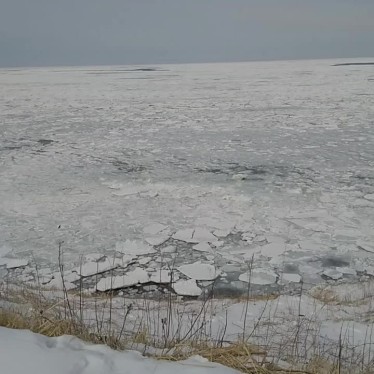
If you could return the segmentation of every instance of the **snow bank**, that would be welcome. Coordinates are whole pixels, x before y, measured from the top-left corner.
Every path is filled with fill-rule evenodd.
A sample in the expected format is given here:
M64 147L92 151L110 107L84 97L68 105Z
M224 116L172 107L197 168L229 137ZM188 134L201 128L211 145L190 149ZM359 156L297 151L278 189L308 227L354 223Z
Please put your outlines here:
M140 353L132 351L122 352L115 351L106 346L86 344L74 337L66 336L55 338L50 338L24 330L15 330L0 328L0 364L2 373L21 374L66 374L70 373L79 374L143 374L147 373L160 374L188 373L199 374L206 374L210 373L221 374L239 373L237 371L212 363L201 357L196 356L185 361L176 363L160 361L143 357Z

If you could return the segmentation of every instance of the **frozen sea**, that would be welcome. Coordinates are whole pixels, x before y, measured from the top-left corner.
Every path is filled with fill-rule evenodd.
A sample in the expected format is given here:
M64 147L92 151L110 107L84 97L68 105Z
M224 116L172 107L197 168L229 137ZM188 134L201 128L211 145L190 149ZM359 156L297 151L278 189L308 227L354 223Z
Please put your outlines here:
M254 258L259 277L258 285L282 284L281 274L287 273L287 282L299 282L298 273L308 282L316 283L320 280L374 275L374 66L333 66L340 62L369 61L362 59L179 65L0 69L0 258L5 265L6 259L35 261L46 267L57 262L59 241L63 241L65 262L76 265L82 255L122 252L138 259L145 268L160 266L160 254L177 252L176 266L199 263L215 267L224 276L226 283L244 281L246 264ZM185 273L186 280L205 280ZM190 240L198 230L199 238Z

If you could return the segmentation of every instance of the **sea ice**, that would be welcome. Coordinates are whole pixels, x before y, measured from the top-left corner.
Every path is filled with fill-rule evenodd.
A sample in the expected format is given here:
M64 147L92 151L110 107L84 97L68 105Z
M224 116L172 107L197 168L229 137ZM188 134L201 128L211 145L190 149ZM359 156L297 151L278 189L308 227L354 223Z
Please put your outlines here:
M160 235L158 236L146 237L145 240L147 243L153 246L157 246L162 244L166 242L169 238L169 236L164 235Z
M161 270L153 272L152 272L149 279L150 279L151 282L158 283L170 283L172 279L174 281L179 278L178 277L176 273L172 274L172 271L166 270Z
M152 246L139 240L133 240L135 241L129 240L128 239L124 242L117 242L116 245L116 251L120 252L124 254L127 254L136 256L148 254L155 253L155 251Z
M177 248L174 246L171 245L163 248L161 248L161 253L172 253L176 252Z
M153 236L167 229L169 227L159 223L155 223L148 226L143 229L144 234Z
M173 286L174 291L179 295L184 296L200 296L201 292L202 292L200 288L196 285L196 280L192 279L188 280L180 280L176 282Z
M276 282L277 278L277 274L272 271L272 270L267 269L263 269L259 268L261 269L255 269L251 271L253 272L248 272L244 273L239 276L239 280L245 282L252 284L259 285L268 285L273 284Z
M118 267L126 267L130 263L134 256L126 255L122 256L124 257L118 258L113 258L107 257L102 261L93 261L85 263L77 268L76 267L76 271L84 277L93 276L91 275L99 274L115 269Z
M336 270L341 273L347 275L355 275L357 274L356 270L348 267L336 267Z
M301 277L299 274L287 273L282 273L280 277L280 284L295 283L300 283L302 278Z
M336 280L341 279L343 276L343 274L339 271L335 269L327 269L323 271L322 274L323 275L331 279Z
M183 265L178 268L179 271L190 278L197 280L213 280L217 278L220 274L221 272L212 265L208 264L204 264L199 262L198 262L191 264Z
M374 253L374 244L370 243L360 240L358 241L357 242L357 246L363 250L367 252L369 252Z
M29 263L29 261L25 259L11 259L3 257L4 258L0 258L0 266L2 266L6 265L7 270L8 269L12 269L15 268L24 267L28 265Z
M217 240L217 239L211 232L205 229L201 228L197 228L193 229L185 229L177 231L173 236L174 239L182 241L189 243L212 242L213 242Z
M194 250L202 252L212 252L212 248L211 247L208 243L203 242L201 243L200 243L194 246L193 247Z
M136 268L135 270L129 272L122 276L118 276L103 278L97 283L96 287L98 291L105 291L134 286L135 285L149 282L151 277L145 270L140 268Z
M363 197L366 199L372 201L374 201L374 194L368 194Z
M263 256L269 257L273 257L278 256L282 254L286 251L286 245L283 240L278 242L275 242L267 244L263 246L259 247L260 251Z
M217 237L221 238L225 238L230 235L231 231L230 229L225 229L227 230L222 229L220 230L216 230L212 233Z

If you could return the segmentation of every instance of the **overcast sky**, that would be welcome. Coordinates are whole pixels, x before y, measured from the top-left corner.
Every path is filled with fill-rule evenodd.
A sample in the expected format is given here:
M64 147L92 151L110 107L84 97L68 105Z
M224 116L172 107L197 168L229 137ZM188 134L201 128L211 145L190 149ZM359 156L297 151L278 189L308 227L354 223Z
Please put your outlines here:
M0 66L88 65L107 64L141 64L231 61L341 57L374 57L374 0L0 0Z

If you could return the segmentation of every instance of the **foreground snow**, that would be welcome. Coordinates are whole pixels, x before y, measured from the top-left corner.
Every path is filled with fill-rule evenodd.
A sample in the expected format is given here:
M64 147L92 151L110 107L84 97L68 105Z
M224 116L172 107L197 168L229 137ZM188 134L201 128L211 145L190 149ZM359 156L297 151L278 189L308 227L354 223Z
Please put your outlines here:
M134 373L138 374L149 373L157 374L188 373L201 374L210 373L221 374L237 373L237 371L210 362L200 357L194 357L186 361L175 363L160 361L142 357L140 353L131 351L125 352L117 352L105 346L97 345L88 345L76 338L69 336L64 336L56 338L50 338L27 331L13 330L0 327L0 352L1 372L11 374L52 374L63 374L67 373L76 374L127 374Z

